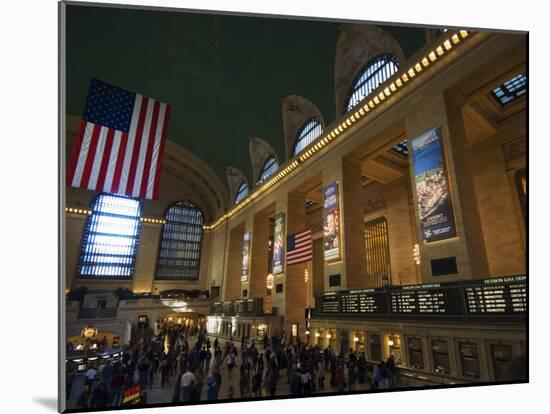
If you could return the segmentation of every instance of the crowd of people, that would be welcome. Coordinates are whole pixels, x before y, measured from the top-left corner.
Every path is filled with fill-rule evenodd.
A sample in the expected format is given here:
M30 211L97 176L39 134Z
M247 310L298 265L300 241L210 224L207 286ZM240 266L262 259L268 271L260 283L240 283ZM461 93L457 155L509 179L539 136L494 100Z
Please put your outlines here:
M100 371L94 367L89 367L85 374L84 387L77 400L76 408L97 408L122 405L123 401L123 390L139 385L141 390L140 403L145 405L147 391L157 382L172 395L171 402L195 402L204 399L211 400L241 398L256 398L279 395L305 395L321 391L343 392L358 389L358 384L364 384L360 389L383 389L395 386L395 361L392 355L387 361L374 364L367 361L365 354L350 349L348 353L335 353L330 345L326 349L303 342L298 339L290 341L283 335L264 338L261 345L242 337L239 350L231 338L222 344L216 337L212 342L205 331L168 323L160 325L158 335L131 343L123 348L121 360L115 363L107 362Z

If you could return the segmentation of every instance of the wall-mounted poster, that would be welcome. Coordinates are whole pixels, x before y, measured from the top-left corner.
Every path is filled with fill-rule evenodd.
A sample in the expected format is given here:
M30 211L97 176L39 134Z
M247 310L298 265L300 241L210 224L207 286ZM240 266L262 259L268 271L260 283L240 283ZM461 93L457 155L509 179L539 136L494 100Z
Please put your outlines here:
M328 185L323 188L323 217L324 257L326 262L335 262L341 260L340 239L340 226L339 195L339 186L337 181Z
M434 127L410 140L412 156L417 204L421 232L423 240L430 241L453 237L456 233L452 205L447 178L444 154L440 128Z
M284 227L285 223L285 217L284 213L279 213L275 218L274 234L273 247L273 273L278 274L283 272L284 254L284 249L285 231Z
M241 281L244 282L248 281L249 263L250 236L250 232L246 232L244 233L243 242L243 254L242 258L241 277Z

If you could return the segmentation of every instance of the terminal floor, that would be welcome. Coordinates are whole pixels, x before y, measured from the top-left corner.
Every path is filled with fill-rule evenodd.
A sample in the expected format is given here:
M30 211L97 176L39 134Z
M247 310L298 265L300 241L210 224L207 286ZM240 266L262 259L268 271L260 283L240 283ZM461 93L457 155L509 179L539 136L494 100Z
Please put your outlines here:
M147 404L171 403L174 392L176 377L174 376L170 377L170 383L161 388L161 381L160 374L156 373L152 386L147 389ZM229 398L229 389L231 385L234 390L234 399L240 399L240 393L239 380L240 378L239 369L241 362L240 354L237 359L237 365L232 371L232 377L228 379L228 370L225 363L221 366L222 384L217 400L224 400ZM290 396L290 386L287 382L287 376L286 369L280 369L279 378L275 396ZM73 389L71 393L71 398L67 403L68 408L75 408L77 398L82 388L83 381L76 381L73 385ZM325 373L325 387L323 390L316 387L312 394L332 393L338 390L330 386L330 373ZM371 387L367 383L361 384L356 381L351 390L354 391L369 391ZM204 380L201 397L201 401L207 400L207 375ZM262 396L268 395L266 390L262 388ZM347 386L345 391L349 390Z

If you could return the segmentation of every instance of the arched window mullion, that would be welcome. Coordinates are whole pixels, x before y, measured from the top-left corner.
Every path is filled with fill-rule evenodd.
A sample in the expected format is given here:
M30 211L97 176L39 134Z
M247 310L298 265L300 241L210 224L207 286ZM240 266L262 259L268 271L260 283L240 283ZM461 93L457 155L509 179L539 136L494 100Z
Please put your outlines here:
M312 118L305 122L297 137L295 142L293 151L293 155L296 155L302 151L306 147L314 141L322 132L322 127L320 121L316 118Z
M81 247L79 263L77 270L77 277L83 279L101 279L108 280L131 279L133 275L141 226L141 204L139 200L123 196L101 193L94 198L91 205L92 213L87 219L86 226Z
M398 69L398 63L397 58L388 54L381 55L369 61L365 66L355 81L344 111L349 112L361 101L370 94L394 74Z
M163 226L158 258L157 265L156 280L178 280L193 281L198 280L199 276L202 242L202 234L203 214L195 205L187 201L182 201L174 204L166 211L165 218L166 223Z
M248 184L243 180L240 184L238 188L237 192L235 196L235 204L236 204L243 200L248 194L249 189L248 188Z
M258 180L258 184L262 183L264 181L272 175L278 169L278 165L277 161L274 156L269 156L264 162L260 171L259 177Z

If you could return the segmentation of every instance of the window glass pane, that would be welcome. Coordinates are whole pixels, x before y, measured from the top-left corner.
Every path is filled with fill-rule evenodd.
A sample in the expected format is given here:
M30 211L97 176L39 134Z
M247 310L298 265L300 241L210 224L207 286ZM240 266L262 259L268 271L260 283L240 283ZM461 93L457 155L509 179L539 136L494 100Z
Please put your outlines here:
M139 236L141 207L139 200L116 195L100 194L95 199L92 206L92 215L88 217L82 244L78 269L78 278L107 279L128 279L132 277L134 267Z
M514 77L498 87L493 90L492 93L493 98L502 106L512 102L522 96L526 93L527 83L527 78L525 72Z
M201 211L192 203L185 201L180 201L169 208L165 216L166 223L164 224L163 229L158 261L156 278L166 280L198 280L199 276L200 255L201 251L203 216Z
M346 112L351 111L356 105L398 71L398 63L397 58L391 55L381 55L369 62L355 82L349 99L346 108Z
M258 183L261 183L271 176L278 168L278 164L275 158L276 157L270 157L265 161L261 170L259 178Z
M236 204L243 200L248 194L248 190L249 191L247 183L243 181L240 185L237 192L235 199L235 202Z
M304 126L298 135L295 145L293 155L300 153L303 149L313 142L322 132L322 127L319 121L315 118L308 121Z
M407 140L404 140L399 143L400 144L395 145L392 149L396 152L404 156L407 156L408 154L408 145Z

